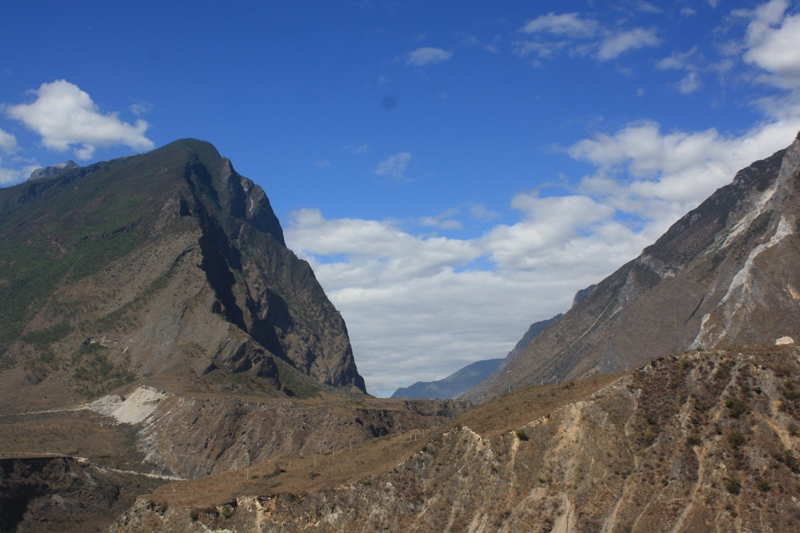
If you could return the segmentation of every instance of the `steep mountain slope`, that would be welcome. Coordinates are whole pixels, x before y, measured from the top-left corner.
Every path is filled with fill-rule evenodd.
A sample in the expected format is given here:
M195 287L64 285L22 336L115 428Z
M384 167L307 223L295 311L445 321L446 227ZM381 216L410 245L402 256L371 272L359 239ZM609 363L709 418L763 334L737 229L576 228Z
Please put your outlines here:
M146 154L60 172L0 191L0 371L0 412L70 404L132 382L147 382L175 392L237 390L272 395L308 395L323 387L364 393L364 382L357 371L344 322L319 286L309 265L285 247L282 230L263 190L239 174L209 143L184 139Z
M500 392L533 383L562 381L590 374L614 372L633 367L653 358L693 348L710 348L755 342L772 342L786 336L800 339L800 242L796 233L800 203L800 137L789 147L740 171L729 186L723 187L672 226L656 243L645 249L641 255L601 282L557 323L542 333L500 374L493 375L465 396L474 400L488 399Z
M443 379L431 382L417 382L408 387L400 388L393 393L392 398L455 398L471 388L494 372L502 362L502 359L489 359L475 362L466 366Z
M312 467L308 459L286 458L251 469L248 483L236 472L157 489L152 496L140 500L109 529L114 532L163 531L291 532L296 531L503 532L557 531L561 532L744 531L800 531L799 493L800 353L797 348L761 345L732 350L698 351L658 359L621 377L598 376L566 384L522 389L467 413L446 430L394 450L398 457L379 474L368 474L367 449L346 451ZM388 443L382 443L384 457L393 452Z

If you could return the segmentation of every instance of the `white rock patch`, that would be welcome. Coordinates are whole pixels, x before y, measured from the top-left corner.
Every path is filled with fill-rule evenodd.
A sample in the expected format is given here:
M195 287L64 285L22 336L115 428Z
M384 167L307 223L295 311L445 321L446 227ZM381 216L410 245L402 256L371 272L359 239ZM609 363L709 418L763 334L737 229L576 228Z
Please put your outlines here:
M145 386L141 386L123 401L121 397L116 395L111 395L100 398L88 406L90 410L106 416L112 416L120 423L136 424L142 422L154 412L160 401L170 396L168 392Z

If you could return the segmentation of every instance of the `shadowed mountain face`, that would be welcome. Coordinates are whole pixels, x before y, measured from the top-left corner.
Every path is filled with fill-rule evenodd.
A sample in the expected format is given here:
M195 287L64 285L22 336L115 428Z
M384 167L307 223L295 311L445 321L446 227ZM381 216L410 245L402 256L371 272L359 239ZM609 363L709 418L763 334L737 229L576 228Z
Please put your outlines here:
M93 397L132 381L145 381L173 390L235 389L302 396L326 385L342 390L365 391L364 381L357 372L344 321L322 291L309 265L285 247L282 230L263 189L241 176L209 143L184 139L146 154L60 171L0 192L0 373L0 410L67 404L81 397Z
M747 343L772 343L785 336L800 338L800 240L796 234L800 201L800 136L789 148L739 171L731 184L722 188L672 226L656 243L645 249L641 255L598 284L559 321L539 335L501 374L492 376L465 395L474 400L486 399L508 389L541 382L557 382L593 374L614 372L632 368L657 357L696 348L705 349Z

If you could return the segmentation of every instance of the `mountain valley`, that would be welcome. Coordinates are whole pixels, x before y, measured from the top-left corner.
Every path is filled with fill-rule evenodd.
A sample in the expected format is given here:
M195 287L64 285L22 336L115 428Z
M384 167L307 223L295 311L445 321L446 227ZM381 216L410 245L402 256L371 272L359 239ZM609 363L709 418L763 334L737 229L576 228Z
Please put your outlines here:
M495 371L458 399L383 399L370 396L358 371L344 320L328 299L310 267L285 246L282 229L264 191L242 175L208 143L185 139L144 154L77 168L74 164L43 170L26 183L0 190L0 447L0 531L215 532L388 531L503 532L800 531L800 347L800 255L796 233L800 219L800 135L790 147L743 170L639 256L596 285L579 292L567 313L533 325ZM425 384L428 395L452 396L443 381Z

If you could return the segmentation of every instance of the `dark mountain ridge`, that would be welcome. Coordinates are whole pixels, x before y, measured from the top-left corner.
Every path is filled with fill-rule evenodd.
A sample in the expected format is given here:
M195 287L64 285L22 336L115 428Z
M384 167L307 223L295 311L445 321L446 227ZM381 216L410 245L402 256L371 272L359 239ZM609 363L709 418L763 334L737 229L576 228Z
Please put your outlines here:
M0 399L2 410L73 401L81 396L91 397L138 380L175 389L229 387L272 394L302 395L322 387L365 392L364 382L356 368L344 321L325 295L309 265L285 247L282 229L262 188L240 174L208 143L187 138L148 153L61 171L0 191L0 301L0 382L6 392Z

